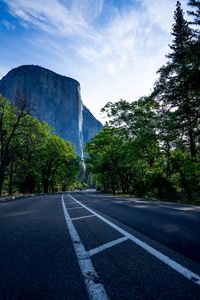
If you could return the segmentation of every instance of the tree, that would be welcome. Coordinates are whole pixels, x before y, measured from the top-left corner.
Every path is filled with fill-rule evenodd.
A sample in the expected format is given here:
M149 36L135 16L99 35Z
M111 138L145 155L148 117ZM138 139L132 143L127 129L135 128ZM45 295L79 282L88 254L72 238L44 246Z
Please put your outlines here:
M85 150L89 155L86 159L87 169L94 174L96 174L96 178L97 186L100 186L103 190L107 191L111 190L115 193L117 183L116 176L116 172L115 172L117 164L116 157L116 151L114 154L114 150L115 148L113 142L116 142L115 130L113 130L109 127L106 127L97 135L86 145ZM115 156L113 158L113 153Z
M194 17L194 21L190 23L198 26L200 25L200 1L198 0L189 0L188 4L193 10L188 11L188 13Z
M97 182L105 190L112 190L112 192L128 192L140 194L144 194L152 184L156 176L161 173L158 166L159 148L156 133L156 116L154 111L156 103L146 96L132 103L122 100L115 103L109 103L102 109L110 119L109 124L96 136L86 145L86 151L89 155L86 161L90 171L96 174Z
M18 107L12 105L4 98L0 95L0 196L2 193L2 189L5 178L6 172L9 166L12 157L13 149L12 145L16 137L23 134L23 119L27 117L28 111L28 106L26 101L20 101Z
M159 70L160 77L155 86L154 95L158 102L164 109L164 114L167 119L170 114L170 118L173 123L171 123L169 133L172 129L178 138L179 143L181 139L186 148L189 147L191 157L196 158L198 154L199 147L198 143L199 127L199 108L200 90L194 79L194 74L199 78L200 74L194 65L194 58L191 54L192 39L193 35L188 23L184 18L182 9L179 1L178 0L174 18L176 23L173 25L172 34L175 38L169 48L173 51L167 55L168 63Z
M12 194L13 190L24 193L41 192L41 191L48 192L58 189L71 187L76 181L76 177L79 169L79 162L73 146L70 142L64 140L55 134L54 130L47 123L39 121L28 113L29 106L26 105L22 98L18 98L18 106L11 105L5 98L0 97L0 193L2 193L2 188Z
M67 175L67 172L63 172L63 168L71 168L71 165L74 170L74 161L78 159L74 149L73 145L69 142L62 139L55 133L48 137L44 146L41 150L41 158L40 156L41 165L40 165L42 177L43 192L47 193L51 190L54 191L54 187L56 183L62 181L61 173ZM72 172L71 175L76 174L78 170L75 168L76 173ZM64 181L67 182L67 180Z
M167 56L167 63L158 70L159 77L150 96L141 98L137 101L130 103L124 100L114 103L109 102L102 110L109 119L104 129L87 144L86 150L88 154L87 163L87 169L95 174L97 185L106 190L138 194L140 195L156 193L160 198L167 197L176 192L186 192L190 200L193 192L199 191L200 185L199 155L200 149L200 126L199 121L200 113L199 109L200 97L200 49L196 33L190 27L184 16L179 0L174 15L175 22L172 28L173 41L170 46L170 52Z
M35 191L41 191L40 182L41 184L41 152L45 144L47 139L51 136L52 129L48 124L44 122L40 122L35 118L31 116L27 116L24 122L24 128L23 135L18 136L15 141L14 147L15 153L15 162L14 166L15 172L14 183L20 192L25 193L31 193Z
M200 70L199 72L200 61L197 54L200 50L195 36L188 23L184 18L183 12L179 1L178 0L174 16L175 22L172 29L172 36L175 38L170 46L171 52L167 55L168 61L159 71L160 76L158 81L156 82L154 91L152 96L159 104L158 114L160 118L158 129L160 143L167 158L168 164L168 170L171 170L171 176L174 180L173 174L177 171L179 175L178 185L186 190L189 198L191 199L193 190L198 186L199 174L197 174L197 167L200 148L199 140L200 130L199 118L200 116L199 108L200 98ZM192 182L191 177L196 179ZM188 168L189 165L194 168ZM188 170L190 170L190 177L188 171Z

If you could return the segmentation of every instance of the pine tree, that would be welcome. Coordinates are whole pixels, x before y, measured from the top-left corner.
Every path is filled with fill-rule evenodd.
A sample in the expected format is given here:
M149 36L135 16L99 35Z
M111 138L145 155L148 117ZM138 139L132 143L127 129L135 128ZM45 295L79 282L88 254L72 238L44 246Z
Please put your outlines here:
M198 0L189 0L188 5L193 9L192 11L188 11L188 13L194 17L194 21L191 23L199 26L200 24L200 1Z
M195 158L197 155L197 147L199 131L199 109L200 93L198 85L199 80L199 72L194 65L194 58L191 54L191 49L193 42L193 33L188 23L184 18L183 10L179 1L177 1L174 17L175 22L172 28L172 35L174 38L170 46L171 52L167 55L168 61L159 71L160 77L155 87L155 93L157 100L162 106L161 114L166 132L170 132L173 146L174 148L174 142L179 148L182 140L182 147L187 149L189 144L189 149L191 157ZM176 135L176 141L173 140Z
M181 5L179 1L177 1L175 14L174 17L175 22L172 27L172 33L171 33L174 38L174 39L171 46L170 44L170 48L173 52L169 54L168 53L167 58L171 59L174 63L177 63L183 65L184 63L183 59L185 56L185 51L190 44L191 42L192 35L192 31L188 23L184 18L183 11L181 7Z

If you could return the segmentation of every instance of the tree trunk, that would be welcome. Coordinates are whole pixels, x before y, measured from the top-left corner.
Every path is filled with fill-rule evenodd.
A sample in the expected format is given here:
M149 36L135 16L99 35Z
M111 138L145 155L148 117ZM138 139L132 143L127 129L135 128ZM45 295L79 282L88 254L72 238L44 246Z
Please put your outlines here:
M190 149L191 157L196 157L197 152L196 149L196 145L194 135L192 128L189 128L189 135L190 145Z
M5 172L4 168L1 168L0 171L0 196L2 196L3 183L4 183Z
M9 195L12 195L13 193L13 163L11 163L10 171L9 178Z
M44 180L43 183L43 191L44 193L48 193L49 189L49 184L48 180Z
M111 187L113 195L114 194L116 193L115 185L112 179L111 183Z

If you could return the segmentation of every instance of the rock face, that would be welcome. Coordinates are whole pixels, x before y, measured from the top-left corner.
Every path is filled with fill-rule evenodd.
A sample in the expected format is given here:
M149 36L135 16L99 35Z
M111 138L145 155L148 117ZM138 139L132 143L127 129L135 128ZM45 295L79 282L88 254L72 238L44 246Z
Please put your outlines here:
M16 99L17 95L21 95L31 103L33 104L34 108L33 114L39 119L45 121L49 124L54 127L58 135L63 138L72 142L79 156L83 157L83 145L87 143L91 138L101 130L102 125L83 104L81 99L79 82L71 78L59 75L49 70L39 66L29 65L25 65L11 70L0 81L0 93L14 104Z

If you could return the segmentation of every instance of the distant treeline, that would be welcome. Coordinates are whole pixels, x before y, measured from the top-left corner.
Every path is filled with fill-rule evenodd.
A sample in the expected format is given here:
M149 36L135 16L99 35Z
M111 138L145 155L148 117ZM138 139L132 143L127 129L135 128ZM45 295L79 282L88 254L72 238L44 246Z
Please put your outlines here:
M26 100L21 97L16 98L17 104L16 106L10 104L8 100L0 96L0 196L4 192L5 194L43 192L49 192L59 190L64 190L72 188L76 183L77 173L79 170L79 161L72 144L60 138L48 124L44 122L40 122L28 113L33 109L28 105Z
M190 15L194 21L186 22L179 0L174 13L174 24L172 28L172 34L173 40L170 46L170 52L167 56L167 62L158 71L159 77L155 84L151 95L141 98L137 101L130 103L124 100L114 103L110 102L101 110L106 113L109 120L103 130L89 142L85 149L88 154L87 163L88 172L95 174L97 186L106 191L129 193L140 195L155 195L161 198L166 198L181 193L191 200L194 195L200 195L200 94L200 1L190 0L188 4Z

